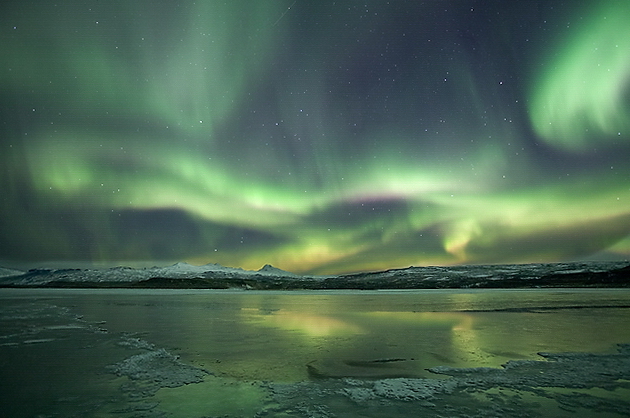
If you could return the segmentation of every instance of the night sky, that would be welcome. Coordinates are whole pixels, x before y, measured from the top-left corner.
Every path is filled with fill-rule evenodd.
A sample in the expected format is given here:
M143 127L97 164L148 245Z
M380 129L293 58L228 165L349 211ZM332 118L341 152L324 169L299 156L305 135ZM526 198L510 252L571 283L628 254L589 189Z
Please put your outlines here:
M18 266L62 264L162 264L180 261L257 269L268 263L288 271L323 274L427 265L533 262L630 258L630 0L571 1L495 0L463 1L334 1L324 0L70 1L8 0L0 5L0 264Z

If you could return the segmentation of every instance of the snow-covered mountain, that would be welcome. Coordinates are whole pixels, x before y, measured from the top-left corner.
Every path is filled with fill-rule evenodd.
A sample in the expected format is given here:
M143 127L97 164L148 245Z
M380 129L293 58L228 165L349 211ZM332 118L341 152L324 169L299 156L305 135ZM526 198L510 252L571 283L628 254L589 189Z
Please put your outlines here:
M270 265L266 265L258 271L246 270L239 268L226 267L219 264L209 264L197 266L182 262L170 266L143 268L137 269L123 266L104 269L33 269L26 272L0 268L0 285L7 286L49 286L55 284L99 284L124 285L129 283L140 282L158 278L169 279L237 279L250 278L267 279L280 277L289 278L297 278L301 276L276 268Z
M408 289L463 288L520 288L543 287L630 287L630 262L576 262L571 263L535 264L450 266L412 267L376 272L359 273L335 276L302 276L267 265L256 271L227 267L216 264L196 266L185 263L177 263L171 266L136 269L128 267L118 267L106 269L37 269L12 273L7 269L0 269L0 287L93 287L158 288L196 288L219 289L231 288L252 289Z

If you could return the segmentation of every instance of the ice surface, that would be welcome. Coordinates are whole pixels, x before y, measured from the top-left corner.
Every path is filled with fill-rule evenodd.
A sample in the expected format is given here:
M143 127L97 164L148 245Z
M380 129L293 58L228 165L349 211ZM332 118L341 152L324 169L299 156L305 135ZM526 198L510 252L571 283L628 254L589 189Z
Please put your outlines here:
M501 386L527 390L532 387L590 388L597 387L612 390L618 387L625 387L630 388L630 382L621 382L630 378L630 344L620 344L616 353L608 354L576 353L540 353L547 361L517 360L507 362L502 368L455 368L442 366L431 368L432 372L451 376L477 386Z
M498 299L535 306L560 302L569 295L573 306L587 300L600 307L605 297L615 306L629 296L627 291L493 291L490 299L485 291L448 292L439 291L393 294L376 292L352 295L277 293L222 292L182 293L178 291L113 291L89 293L85 290L4 289L0 294L0 373L0 388L15 404L0 404L1 417L63 416L139 418L228 416L233 417L389 417L502 417L620 418L630 416L630 344L621 344L599 352L541 352L523 360L516 352L500 367L453 367L453 359L447 355L423 377L378 377L383 372L406 373L416 361L405 354L406 347L424 344L407 331L410 341L390 332L402 324L414 324L408 331L427 324L418 335L430 339L428 332L439 324L453 337L462 326L458 318L477 316L484 321L469 324L482 340L486 331L504 334L498 318L509 318L510 324L533 318L563 321L568 326L578 324L565 335L553 334L559 340L572 333L588 338L583 319L596 315L607 342L616 337L627 341L628 334L616 328L605 328L605 323L627 324L627 308L585 309L543 312L492 310L444 313L451 306L438 301L453 298L475 305L474 299L484 299L483 306L496 305ZM367 315L365 324L382 321L386 328L373 335L357 334L362 344L337 354L332 344L349 344L353 335L304 337L293 330L261 328L260 317L272 315L278 308L304 310L307 301L313 301L319 315L334 315L333 305L342 310L339 317L357 321L364 309L379 309L376 316ZM247 378L262 368L292 368L297 364L304 372L304 378L291 380ZM446 353L450 341L431 340L430 352ZM322 355L335 359L346 368L311 360ZM365 357L379 349L392 350L391 355ZM478 342L462 349L478 352L486 348ZM262 362L260 355L274 355L275 363ZM308 377L308 366L317 367L320 375ZM383 304L406 312L382 312ZM291 361L302 350L312 357ZM207 345L216 361L211 361L202 351ZM265 306L264 312L251 316L255 306ZM357 370L371 371L366 376L357 377ZM426 306L424 314L408 310ZM269 351L275 348L279 353L256 351L260 346ZM282 338L268 343L274 334ZM448 322L429 322L434 317ZM281 350L286 342L292 350ZM439 305L426 305L431 299ZM206 328L208 339L200 333Z
M620 345L617 352L612 354L570 353L540 354L549 361L518 360L509 362L502 368L468 368L434 367L431 372L452 376L445 380L418 378L401 378L369 380L343 378L286 385L269 385L277 404L276 411L290 410L298 404L300 413L309 417L323 416L330 417L342 415L344 399L354 404L356 413L361 416L421 417L463 417L467 416L508 417L573 416L595 417L604 413L619 417L630 416L630 399L626 397L630 392L630 345ZM528 397L551 400L556 404L546 405L547 411L539 404L527 402ZM612 396L598 396L598 392L590 392L585 389L601 388ZM615 390L622 394L615 397Z

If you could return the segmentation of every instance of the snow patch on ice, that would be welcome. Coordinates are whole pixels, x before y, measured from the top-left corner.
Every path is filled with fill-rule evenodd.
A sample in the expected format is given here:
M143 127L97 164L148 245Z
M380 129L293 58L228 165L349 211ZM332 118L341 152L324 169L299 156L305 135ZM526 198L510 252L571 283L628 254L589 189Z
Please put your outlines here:
M161 387L177 387L188 384L202 382L205 376L209 374L207 371L182 363L177 356L170 353L161 347L160 349L135 355L121 362L111 366L110 370L114 373L120 376L126 376L133 380L144 380L149 381Z
M432 397L437 393L451 393L457 386L457 381L449 380L414 379L406 378L397 378L393 379L386 379L377 381L374 385L374 394L381 397L405 401L422 400Z

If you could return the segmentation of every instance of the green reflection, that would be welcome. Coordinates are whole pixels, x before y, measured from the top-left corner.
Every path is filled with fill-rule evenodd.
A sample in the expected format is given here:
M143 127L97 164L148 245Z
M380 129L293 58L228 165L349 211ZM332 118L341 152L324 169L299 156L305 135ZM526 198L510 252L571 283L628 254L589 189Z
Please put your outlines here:
M166 413L169 417L180 418L218 416L257 417L264 409L269 393L258 385L251 383L222 378L208 377L203 383L182 386L175 388L161 388L154 398L159 401L159 412Z
M474 381L479 367L498 367L510 360L538 360L537 365L523 362L528 379L546 369L552 374L559 369L547 369L536 352L615 352L614 344L630 341L629 314L622 306L628 306L629 292L621 290L573 290L360 292L257 292L125 290L34 290L4 289L3 319L7 341L39 356L21 356L14 345L0 346L12 361L22 383L36 378L41 385L43 365L58 353L86 350L81 341L87 337L101 361L96 369L91 357L74 356L77 366L61 361L56 388L70 388L80 396L91 393L93 385L105 391L96 409L104 414L116 412L123 416L136 416L140 409L177 416L252 416L277 412L278 404L270 397L288 389L283 407L296 406L294 400L312 399L308 388L343 397L335 411L357 411L352 396L367 392L351 390L377 384L393 387L407 380L385 378L424 377L429 381L409 379L414 385L441 385L441 377L424 369L436 366L464 367ZM203 382L177 387L153 387L170 381L160 379L137 382L130 374L114 378L88 379L91 373L101 374L105 363L119 363L157 350L171 353L182 366L208 370ZM491 399L498 382L480 380L480 386L463 383L456 392L438 391L436 400L454 408L470 405L468 396ZM169 375L180 369L167 362L134 363L140 370L149 366L149 376ZM523 387L513 381L510 387L537 395L530 400L563 392L552 388L542 395L538 388ZM15 315L20 315L37 335L15 332ZM80 376L70 373L76 381L65 383L63 368L85 372ZM610 362L609 358L587 355L595 361L595 369L584 373L597 375L597 361ZM609 393L611 399L622 399L626 392ZM86 382L85 390L76 391L77 382ZM120 399L121 391L139 398ZM582 392L600 397L596 389ZM379 391L378 406L389 405L381 402L383 393ZM94 404L79 404L81 410Z
M248 320L260 325L277 328L287 331L296 331L302 333L308 337L326 337L338 335L345 336L364 333L361 327L336 318L308 313L291 311L282 309L270 313L255 313L251 311L247 311Z

